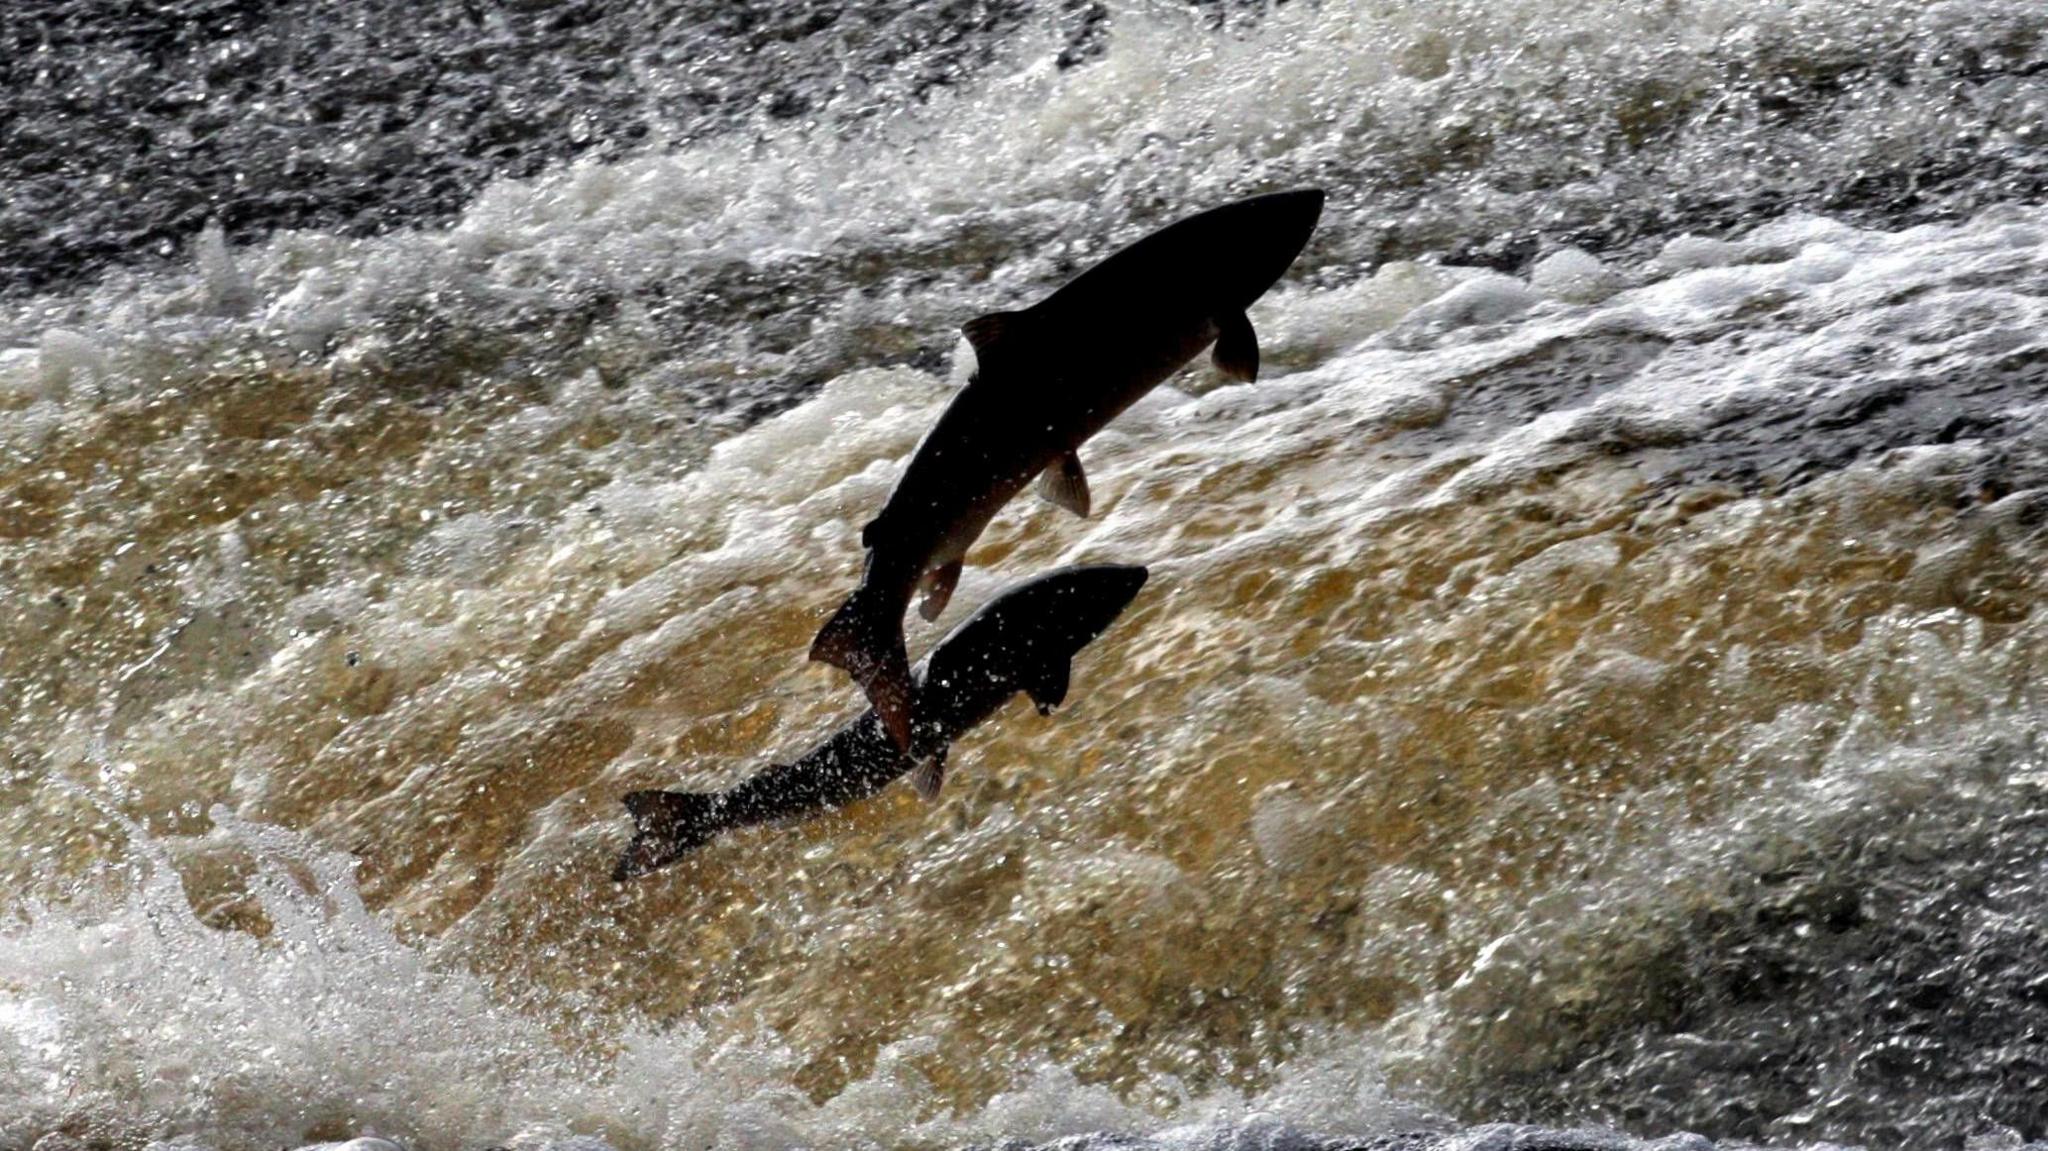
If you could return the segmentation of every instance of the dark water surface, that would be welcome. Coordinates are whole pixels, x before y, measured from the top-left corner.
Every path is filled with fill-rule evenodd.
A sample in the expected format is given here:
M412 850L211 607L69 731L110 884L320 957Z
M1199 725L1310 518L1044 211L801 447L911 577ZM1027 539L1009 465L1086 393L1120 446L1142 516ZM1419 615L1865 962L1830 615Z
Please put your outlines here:
M940 4L670 0L504 3L462 0L302 4L255 0L131 3L25 0L9 6L0 79L10 94L0 109L0 175L11 192L0 212L0 283L9 294L75 286L108 266L175 256L212 219L237 243L294 227L365 236L397 227L446 224L493 178L534 176L552 163L587 155L605 157L818 114L855 118L971 77L1030 13L1029 5L1000 0ZM1074 22L1074 52L1083 51L1086 15Z

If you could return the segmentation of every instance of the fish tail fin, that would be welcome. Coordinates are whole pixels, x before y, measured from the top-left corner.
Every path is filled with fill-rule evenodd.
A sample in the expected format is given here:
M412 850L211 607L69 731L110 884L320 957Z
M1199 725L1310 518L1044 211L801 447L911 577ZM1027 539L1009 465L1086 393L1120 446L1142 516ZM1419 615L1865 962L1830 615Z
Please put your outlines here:
M622 796L622 802L635 823L635 837L620 857L611 877L615 883L650 873L711 839L719 830L719 794L642 789Z
M843 668L860 684L894 742L901 748L909 748L912 685L901 623L904 604L890 604L863 584L845 602L819 632L811 648L810 659Z
M891 628L884 608L867 585L863 584L847 597L816 635L809 651L809 659L839 667L859 677L858 666L869 660L878 646L886 646Z

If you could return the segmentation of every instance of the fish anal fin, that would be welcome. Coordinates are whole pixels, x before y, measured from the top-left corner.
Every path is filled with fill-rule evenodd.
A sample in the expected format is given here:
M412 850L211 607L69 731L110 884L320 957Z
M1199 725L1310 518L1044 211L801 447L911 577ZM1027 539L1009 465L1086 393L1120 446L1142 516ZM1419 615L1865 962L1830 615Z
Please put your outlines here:
M1069 450L1042 473L1038 480L1038 491L1044 499L1083 518L1090 514L1091 497L1084 470L1077 454Z
M1050 715L1052 709L1061 705L1066 697L1069 686L1071 663L1065 659L1044 668L1029 682L1024 685L1025 692L1033 701L1041 715Z
M940 747L928 758L918 764L910 774L910 783L921 798L928 802L935 802L941 790L946 772L946 748Z
M926 621L936 620L945 609L956 587L962 571L962 561L956 560L933 569L925 575L922 585L924 590L919 604L919 615Z
M984 358L988 352L1001 342L1013 327L1020 313L1011 311L998 311L974 317L963 324L961 330L975 350L977 358Z
M1242 311L1216 317L1219 333L1211 358L1218 369L1233 379L1247 383L1254 382L1258 375L1260 356L1256 335L1247 316Z

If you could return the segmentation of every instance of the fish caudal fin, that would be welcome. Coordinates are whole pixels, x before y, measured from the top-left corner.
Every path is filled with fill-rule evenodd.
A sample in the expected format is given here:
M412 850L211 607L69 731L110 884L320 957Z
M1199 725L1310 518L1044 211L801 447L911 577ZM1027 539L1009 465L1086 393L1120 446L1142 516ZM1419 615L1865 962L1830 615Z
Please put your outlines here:
M718 818L721 797L717 794L652 790L628 792L621 801L635 822L635 837L620 857L611 876L615 883L644 875L667 865L694 848L710 840L721 828Z
M893 613L865 583L849 595L815 637L809 652L809 659L842 668L864 683L890 647L902 648L899 611Z
M887 605L865 585L853 592L821 630L810 649L810 659L843 668L860 684L894 743L907 751L911 741L910 720L912 685L901 625L902 604Z
M1212 353L1213 363L1229 377L1242 382L1254 382L1258 375L1260 356L1256 335L1247 316L1241 311L1216 318L1220 333Z
M1084 518L1090 514L1091 498L1085 474L1077 454L1071 451L1064 454L1041 474L1038 481L1038 490L1041 496L1051 503Z

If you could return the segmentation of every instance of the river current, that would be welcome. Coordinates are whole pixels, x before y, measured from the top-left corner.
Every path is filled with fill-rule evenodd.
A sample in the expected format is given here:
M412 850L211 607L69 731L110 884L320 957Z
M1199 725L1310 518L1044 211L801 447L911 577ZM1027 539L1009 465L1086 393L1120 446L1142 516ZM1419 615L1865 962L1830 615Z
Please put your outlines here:
M373 1136L430 1149L1074 1148L2009 1148L2048 1138L2048 213L2048 12L2020 0L713 6L639 3L194 8L165 17L55 2L11 18L0 385L0 1147L254 1151ZM1252 312L1266 368L1248 387L1198 361L1087 445L1091 519L1020 496L982 537L947 615L909 631L913 655L1008 583L1065 562L1147 563L1151 582L1076 666L1068 703L1047 719L1019 700L958 745L936 804L901 786L823 820L737 832L644 881L611 884L628 789L724 786L799 752L860 708L847 681L803 652L859 571L861 526L973 362L960 323L1027 302L1144 231L1236 196L1308 184L1331 196L1309 251Z

